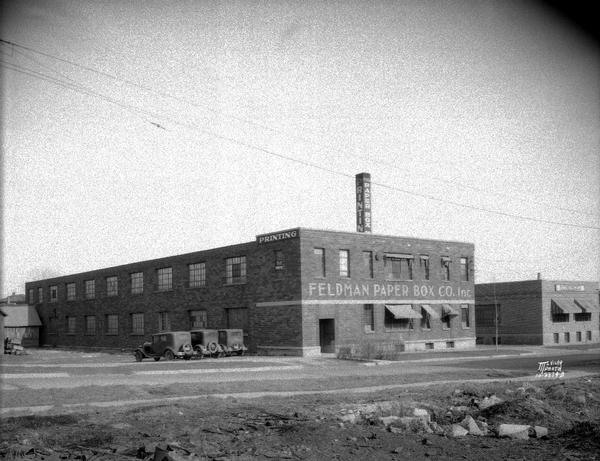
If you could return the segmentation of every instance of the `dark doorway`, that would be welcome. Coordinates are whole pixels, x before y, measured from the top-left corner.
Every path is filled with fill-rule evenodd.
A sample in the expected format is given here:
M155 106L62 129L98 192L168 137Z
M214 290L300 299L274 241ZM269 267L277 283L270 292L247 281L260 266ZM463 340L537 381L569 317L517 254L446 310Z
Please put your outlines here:
M335 353L335 326L334 319L319 319L319 332L321 351L323 353Z

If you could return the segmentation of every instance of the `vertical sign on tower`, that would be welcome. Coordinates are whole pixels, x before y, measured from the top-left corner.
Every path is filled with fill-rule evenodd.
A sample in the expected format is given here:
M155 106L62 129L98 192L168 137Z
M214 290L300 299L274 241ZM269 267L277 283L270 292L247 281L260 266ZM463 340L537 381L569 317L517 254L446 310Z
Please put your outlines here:
M371 179L369 173L361 173L356 175L356 196L357 228L357 232L364 232L371 233L372 229L371 200Z

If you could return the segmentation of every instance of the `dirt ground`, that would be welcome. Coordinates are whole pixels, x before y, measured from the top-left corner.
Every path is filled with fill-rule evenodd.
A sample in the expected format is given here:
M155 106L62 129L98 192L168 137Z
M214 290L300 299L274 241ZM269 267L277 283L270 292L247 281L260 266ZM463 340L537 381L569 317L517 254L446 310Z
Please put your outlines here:
M354 460L376 459L497 460L600 460L600 376L568 380L563 379L456 386L439 385L363 395L314 395L289 398L235 399L209 398L172 404L95 411L91 413L3 418L0 457L11 460L114 460L118 459L173 460L255 460L292 459L315 460L333 459ZM505 423L547 427L548 437L522 440L498 437L498 426ZM451 434L453 424L463 421L470 414L481 428L487 426L489 433L483 436L468 435L457 437ZM415 408L428 411L429 424L415 424L415 420L397 420L386 426L380 418L387 416L413 416Z

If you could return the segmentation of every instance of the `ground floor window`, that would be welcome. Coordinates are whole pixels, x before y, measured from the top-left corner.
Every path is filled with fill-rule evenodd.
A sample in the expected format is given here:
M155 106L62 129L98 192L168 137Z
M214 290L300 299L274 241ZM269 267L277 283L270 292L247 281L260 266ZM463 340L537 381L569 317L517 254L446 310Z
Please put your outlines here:
M386 330L414 330L414 323L412 318L396 318L387 308L385 311L384 325Z
M365 304L363 308L363 324L365 333L371 333L375 331L374 308L373 304Z
M462 328L465 329L470 328L470 309L468 304L462 304L461 307L461 320Z
M576 340L577 342L581 342L582 340L582 334L579 330L577 333L576 331Z
M189 312L189 323L191 329L202 328L207 328L207 312L204 310L193 310Z
M67 334L70 335L74 335L76 332L76 317L74 316L67 316L66 318L67 330Z
M451 316L447 314L443 316L442 317L442 323L443 329L450 329L451 327L452 316Z
M569 314L567 313L552 313L552 322L556 323L569 322Z
M554 343L559 343L559 333L554 333L553 335L553 339Z
M591 313L587 312L589 313L578 313L574 314L574 318L576 322L583 321L591 321Z
M142 335L145 333L144 318L144 313L131 313L131 333L135 335Z
M107 314L105 319L106 333L108 335L117 335L118 333L118 315L114 314Z
M164 311L165 312L159 312L158 315L158 330L161 331L165 331L170 330L170 321L169 317L168 312Z
M586 334L587 340L592 340L592 333L591 331L587 331Z
M569 332L565 332L564 335L564 339L566 343L569 343L570 341L570 334Z
M96 334L96 316L90 315L92 316L85 316L85 334L88 335L92 335Z
M431 329L431 315L423 308L421 308L421 316L422 314L421 323L421 328L425 330L427 330Z

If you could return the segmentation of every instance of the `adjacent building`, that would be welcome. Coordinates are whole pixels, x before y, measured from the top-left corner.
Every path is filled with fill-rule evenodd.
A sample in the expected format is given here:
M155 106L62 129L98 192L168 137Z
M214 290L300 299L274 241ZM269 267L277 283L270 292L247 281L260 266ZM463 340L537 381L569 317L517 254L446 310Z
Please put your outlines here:
M30 305L26 302L25 295L12 293L14 294L0 300L0 308L5 313L3 324L2 332L5 338L15 341L25 347L39 347L39 331L42 325L35 306Z
M498 344L531 344L544 345L596 343L600 342L599 295L599 286L597 282L545 280L537 280L479 284L475 285L476 315L476 328L477 342L483 344L494 344L497 338Z
M264 354L316 355L364 344L372 344L382 349L407 350L462 348L475 346L474 246L467 243L407 238L359 232L342 232L297 228L261 235L251 242L27 283L26 292L30 304L35 305L42 321L41 340L43 344L62 346L134 347L157 331L202 328L243 328L249 350ZM370 225L370 204L361 201L362 225Z

